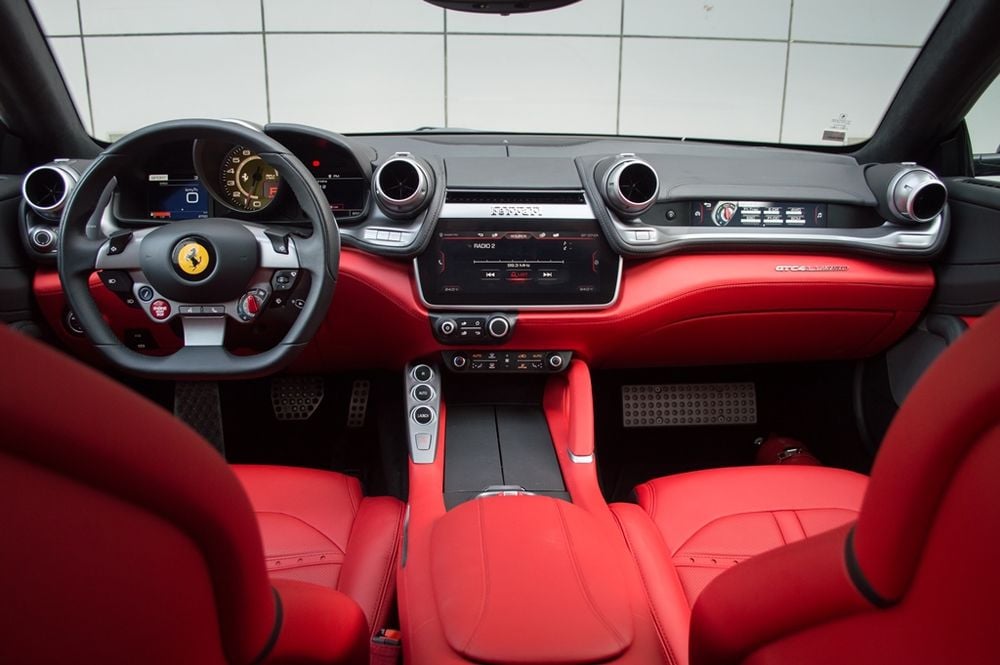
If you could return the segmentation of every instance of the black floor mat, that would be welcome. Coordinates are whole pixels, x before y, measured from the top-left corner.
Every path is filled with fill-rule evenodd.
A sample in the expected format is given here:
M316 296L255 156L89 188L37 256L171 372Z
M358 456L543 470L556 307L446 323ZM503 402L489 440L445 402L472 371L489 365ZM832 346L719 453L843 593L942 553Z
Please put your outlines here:
M598 372L594 374L596 444L602 488L608 501L629 500L634 486L651 478L700 469L753 464L756 451L753 441L756 437L774 433L801 440L825 465L867 472L872 464L855 427L852 406L853 363L814 363L808 364ZM753 381L757 389L758 421L755 426L623 428L620 386L630 384L730 382Z
M402 388L396 375L364 376L372 383L368 409L363 428L347 428L347 420L353 380L362 376L324 376L324 398L309 420L278 420L271 406L270 379L223 383L220 388L227 457L229 463L272 464L334 470L360 478L367 495L401 495L406 490L399 487L398 459L383 459L392 456L392 451L383 454L387 437L380 434L380 428L390 427L392 422L402 419L402 406L396 408Z

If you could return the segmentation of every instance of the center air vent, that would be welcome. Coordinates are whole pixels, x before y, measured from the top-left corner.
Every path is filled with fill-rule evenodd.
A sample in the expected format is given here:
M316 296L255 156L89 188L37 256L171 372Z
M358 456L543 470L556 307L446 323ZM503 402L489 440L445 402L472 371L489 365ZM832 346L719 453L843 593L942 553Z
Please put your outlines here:
M622 154L618 156L607 170L604 179L603 195L608 205L620 213L629 216L639 215L650 208L656 200L659 184L657 173L648 163L631 155Z
M69 193L75 183L75 178L67 171L55 166L44 165L34 169L28 173L22 184L22 194L25 200L34 211L43 217L54 220L59 219L60 215Z
M374 177L376 202L385 214L391 217L410 217L420 211L429 200L433 187L429 169L408 153L396 153L377 168Z

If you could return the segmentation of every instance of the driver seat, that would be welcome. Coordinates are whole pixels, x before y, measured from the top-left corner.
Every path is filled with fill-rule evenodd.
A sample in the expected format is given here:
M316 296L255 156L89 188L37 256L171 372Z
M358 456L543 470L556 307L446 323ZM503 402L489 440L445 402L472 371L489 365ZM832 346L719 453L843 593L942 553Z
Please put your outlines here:
M168 413L101 374L1 325L0 343L6 363L0 375L0 416L5 430L0 440L0 565L4 593L0 621L5 628L0 645L0 662L203 663L321 662L367 663L370 634L381 627L392 597L403 504L392 498L362 498L358 481L336 473L275 467L229 467L213 448Z

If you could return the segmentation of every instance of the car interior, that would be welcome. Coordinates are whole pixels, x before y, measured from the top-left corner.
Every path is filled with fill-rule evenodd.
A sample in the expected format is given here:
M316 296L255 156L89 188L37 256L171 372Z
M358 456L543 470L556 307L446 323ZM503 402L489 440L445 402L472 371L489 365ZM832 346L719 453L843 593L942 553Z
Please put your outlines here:
M509 131L446 125L349 131L272 116L261 118L171 114L112 133L98 128L99 43L133 38L86 28L85 1L6 0L0 4L0 520L2 663L670 664L995 663L1000 527L1000 286L1000 155L981 145L1000 145L1000 4L992 0L938 0L922 41L864 137L857 115L834 117L814 143L629 131ZM626 35L626 13L657 4L632 0L393 0L399 11L428 11L445 23L535 20L540 41L560 22L613 4L620 109L625 109L624 51L654 38ZM236 4L265 24L276 20L274 0L228 0L212 11L237 25ZM79 42L88 69L89 111L59 49ZM734 4L664 0L663 6L708 16L737 11ZM408 106L407 96L382 88L382 100L339 91L343 103ZM77 21L77 34L54 37L45 5ZM778 50L788 85L795 40L791 16ZM279 42L262 26L248 38L277 63ZM518 106L518 91L497 86L481 102ZM245 75L205 62L208 81ZM689 105L691 94L671 89L662 98ZM809 2L784 0L790 11L809 11ZM490 27L463 36L486 44ZM985 117L998 134L974 135ZM103 0L110 13L134 11ZM115 97L116 107L148 102Z

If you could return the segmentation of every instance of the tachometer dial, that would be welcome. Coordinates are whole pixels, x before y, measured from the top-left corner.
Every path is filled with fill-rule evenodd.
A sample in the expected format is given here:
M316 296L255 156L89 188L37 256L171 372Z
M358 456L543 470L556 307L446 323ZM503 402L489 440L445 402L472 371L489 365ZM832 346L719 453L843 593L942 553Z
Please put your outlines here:
M270 165L254 152L241 146L236 146L227 153L222 163L220 177L223 195L227 204L237 210L252 212L258 212L269 206L280 191L281 178L276 169Z

